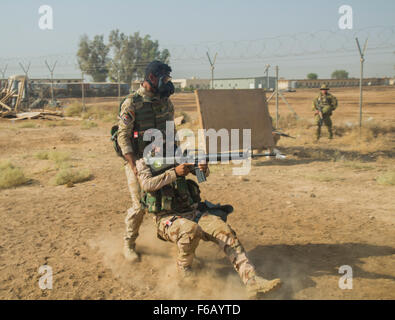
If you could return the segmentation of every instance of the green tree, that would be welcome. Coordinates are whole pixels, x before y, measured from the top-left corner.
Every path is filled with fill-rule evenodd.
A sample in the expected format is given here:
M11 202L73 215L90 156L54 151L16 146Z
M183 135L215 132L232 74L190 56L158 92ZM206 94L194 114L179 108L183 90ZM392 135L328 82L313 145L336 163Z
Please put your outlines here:
M348 79L349 75L349 73L347 71L343 70L336 70L332 73L331 78L334 79L338 79L336 80L343 79Z
M118 71L119 73L120 81L128 83L134 80L143 78L145 73L145 69L149 62L153 60L159 60L166 63L169 63L170 54L167 49L159 50L159 45L158 41L152 41L149 35L143 36L142 38L138 32L128 36L118 30L112 30L109 36L109 47L112 52L113 58L112 62L108 64L110 81L118 81Z
M83 35L80 40L79 45L79 49L77 53L77 57L80 70L91 76L95 82L105 82L109 72L108 67L108 62L109 60L108 55L110 50L104 42L104 35L96 35L92 41L90 41L87 35Z
M318 79L318 75L315 73L310 73L307 75L307 79L310 80L316 80Z

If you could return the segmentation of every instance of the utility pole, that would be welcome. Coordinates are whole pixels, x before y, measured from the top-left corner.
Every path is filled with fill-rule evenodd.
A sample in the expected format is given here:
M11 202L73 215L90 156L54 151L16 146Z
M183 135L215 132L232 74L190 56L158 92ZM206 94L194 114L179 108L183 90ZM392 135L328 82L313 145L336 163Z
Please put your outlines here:
M275 86L276 94L276 128L279 128L278 123L279 125L279 96L278 85L279 71L279 67L277 66L275 67L276 73L276 82Z
M279 118L279 97L281 97L281 98L288 108L294 115L296 119L299 119L299 117L295 111L288 102L283 94L279 89L278 80L279 82L279 68L277 65L275 68L276 72L275 85L275 90L267 100L268 104L275 95L276 99L275 103L276 107L276 128L278 128Z
M210 64L211 66L211 89L214 89L214 74L215 64L217 56L217 53L215 54L213 62L211 59L208 52L207 51L207 56Z
M53 75L57 62L56 60L55 62L52 68L51 68L47 62L47 60L45 60L45 63L47 67L50 72L51 76L51 95L52 103L51 101L52 106L56 106L54 99L53 82Z
M84 114L86 112L85 99L84 84L84 71L82 71L81 83L82 97L82 102L83 110Z
M361 47L358 38L356 38L357 45L360 55L360 104L359 102L360 108L360 117L359 121L360 131L362 127L362 114L363 96L363 75L365 58L365 54L367 47L368 39L366 39L363 50L361 50Z

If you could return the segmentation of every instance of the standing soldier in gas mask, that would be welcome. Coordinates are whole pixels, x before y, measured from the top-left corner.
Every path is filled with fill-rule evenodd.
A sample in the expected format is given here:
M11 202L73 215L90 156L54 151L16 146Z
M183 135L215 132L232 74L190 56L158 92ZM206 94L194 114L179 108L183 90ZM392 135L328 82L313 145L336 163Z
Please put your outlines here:
M125 168L128 185L131 194L132 202L132 206L128 209L125 221L126 225L126 231L124 239L124 255L127 260L132 262L140 260L136 250L136 241L140 227L144 217L144 211L140 202L140 187L137 178L136 161L143 156L144 146L143 136L145 131L155 128L165 133L167 121L174 121L174 106L169 98L174 92L174 86L171 80L170 74L172 70L168 65L159 61L153 61L146 67L145 78L140 87L136 92L129 95L123 102L120 107L118 130L112 132L114 143L117 144L118 153L125 159Z

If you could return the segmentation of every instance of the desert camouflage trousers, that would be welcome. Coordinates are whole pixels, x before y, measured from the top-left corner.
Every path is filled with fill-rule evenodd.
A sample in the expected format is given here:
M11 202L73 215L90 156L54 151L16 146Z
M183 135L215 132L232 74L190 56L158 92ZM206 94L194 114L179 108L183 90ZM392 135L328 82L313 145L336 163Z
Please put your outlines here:
M246 284L255 275L255 269L247 257L245 250L231 227L220 218L214 215L204 214L200 219L198 223L194 222L195 213L182 214L182 217L177 217L172 214L168 215L155 217L157 227L158 237L176 244L178 248L177 267L182 270L191 267L195 255L195 251L198 245L200 240L214 242L223 250L238 273L242 281Z
M139 234L139 230L141 225L143 221L145 211L142 206L140 202L140 186L138 180L135 175L129 164L125 164L125 169L127 180L128 186L130 193L132 202L132 206L128 209L125 221L126 226L126 230L124 238L128 243L131 247L135 242Z
M327 127L329 135L329 138L333 138L333 134L332 123L331 117L328 115L324 115L323 118L323 125L325 125ZM315 118L315 123L317 126L316 134L316 138L319 139L321 135L321 132L320 119L319 115L316 115Z

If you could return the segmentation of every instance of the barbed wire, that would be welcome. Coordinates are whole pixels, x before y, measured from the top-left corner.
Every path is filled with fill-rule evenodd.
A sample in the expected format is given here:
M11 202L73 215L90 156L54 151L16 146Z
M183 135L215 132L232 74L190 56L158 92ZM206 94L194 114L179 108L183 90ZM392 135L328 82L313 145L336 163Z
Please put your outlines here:
M377 26L354 30L321 30L314 32L306 32L260 39L229 41L210 41L191 44L164 44L160 46L169 50L171 55L170 61L179 65L207 65L207 53L218 53L218 64L236 63L242 63L277 59L282 60L292 60L296 61L314 59L346 58L357 55L355 40L356 37L363 39L369 38L368 53L373 54L391 53L395 48L395 26ZM58 61L56 76L65 75L81 76L76 53L68 53L43 55L32 57L22 57L0 58L0 69L7 65L7 74L22 73L19 63L31 63L29 75L41 74L48 74L44 61L51 63ZM136 66L144 66L151 61L139 61ZM100 68L95 68L88 71L93 71Z

